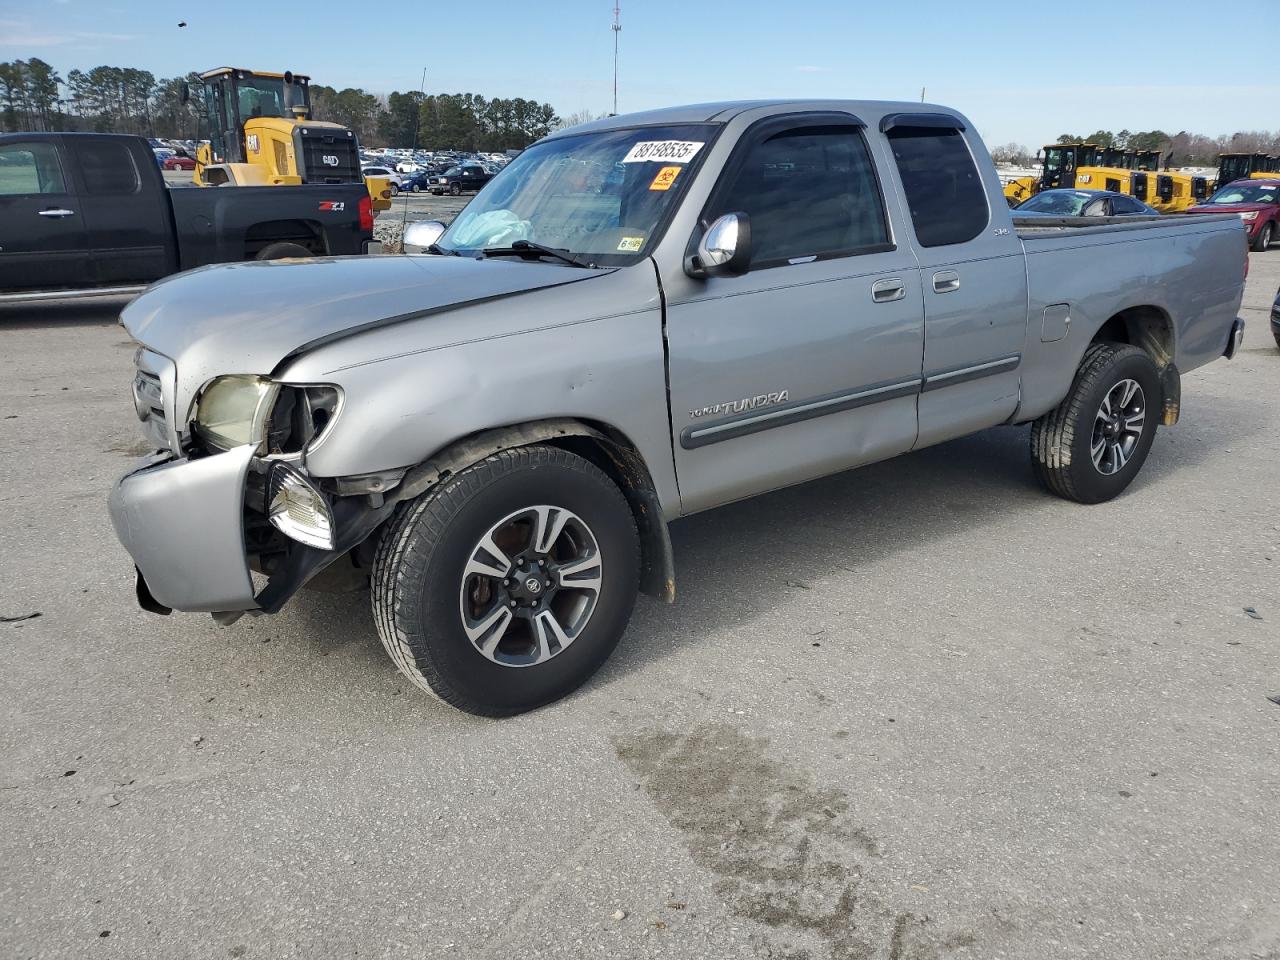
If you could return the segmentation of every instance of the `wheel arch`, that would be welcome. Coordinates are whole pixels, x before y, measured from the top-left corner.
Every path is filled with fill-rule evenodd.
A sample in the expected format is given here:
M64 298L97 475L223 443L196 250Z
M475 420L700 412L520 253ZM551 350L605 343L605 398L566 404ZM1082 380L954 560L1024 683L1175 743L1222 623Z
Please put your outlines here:
M675 601L674 558L667 524L649 468L635 444L624 433L607 424L573 418L559 418L510 425L482 431L458 439L418 465L409 469L393 495L398 502L418 497L442 481L500 451L535 444L554 446L587 459L609 476L622 492L631 510L641 541L641 591L665 602Z
M1105 342L1122 343L1138 347L1149 355L1159 371L1162 390L1161 424L1167 427L1177 423L1180 413L1180 375L1175 363L1176 351L1176 328L1168 312L1158 306L1147 304L1127 308L1114 314L1095 332L1089 344Z

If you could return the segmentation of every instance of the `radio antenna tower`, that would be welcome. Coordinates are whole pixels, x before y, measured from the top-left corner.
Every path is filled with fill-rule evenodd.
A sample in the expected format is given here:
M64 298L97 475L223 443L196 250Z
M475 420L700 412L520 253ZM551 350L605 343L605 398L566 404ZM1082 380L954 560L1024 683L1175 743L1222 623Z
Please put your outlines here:
M614 21L612 25L615 40L614 59L613 88L613 115L617 115L618 111L617 93L618 61L619 34L622 28L620 22L620 0L615 0L614 15Z

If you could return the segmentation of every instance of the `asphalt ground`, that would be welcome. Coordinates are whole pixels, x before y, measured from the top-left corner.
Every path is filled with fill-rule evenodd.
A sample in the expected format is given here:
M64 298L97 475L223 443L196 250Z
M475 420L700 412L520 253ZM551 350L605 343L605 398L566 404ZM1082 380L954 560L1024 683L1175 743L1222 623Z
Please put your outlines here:
M142 449L129 395L132 345L108 308L51 307L0 312L0 617L0 653L0 956L7 958L532 958L1197 958L1280 958L1280 703L1280 517L1280 354L1267 327L1267 308L1280 280L1280 249L1252 257L1243 352L1184 378L1182 423L1161 432L1142 474L1125 495L1103 506L1081 507L1042 493L1030 473L1027 428L1002 428L674 523L679 599L670 608L643 598L618 651L592 683L562 703L507 721L473 719L420 695L397 675L377 641L366 595L299 595L279 615L220 628L203 615L150 616L134 606L132 566L113 536L103 503L110 484Z

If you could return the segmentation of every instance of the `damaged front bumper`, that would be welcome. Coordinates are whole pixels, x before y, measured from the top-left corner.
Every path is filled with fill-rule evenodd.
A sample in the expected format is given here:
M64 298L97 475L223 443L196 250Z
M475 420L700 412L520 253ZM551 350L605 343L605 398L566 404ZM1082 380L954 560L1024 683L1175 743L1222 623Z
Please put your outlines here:
M218 622L230 623L244 613L274 613L314 575L367 538L395 505L380 498L326 495L333 518L333 549L325 550L279 536L262 539L266 523L263 493L272 463L258 458L252 445L195 458L179 457L167 452L146 457L118 481L109 498L109 511L119 540L132 557L138 572L138 600L143 609L165 614L172 610L210 612ZM260 590L255 587L251 569L266 571L269 579Z

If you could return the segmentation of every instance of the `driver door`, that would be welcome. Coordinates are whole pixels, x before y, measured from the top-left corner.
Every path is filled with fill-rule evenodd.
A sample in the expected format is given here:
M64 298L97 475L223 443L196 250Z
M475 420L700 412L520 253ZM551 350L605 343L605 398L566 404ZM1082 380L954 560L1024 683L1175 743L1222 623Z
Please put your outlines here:
M746 131L704 210L703 227L725 212L743 212L750 216L753 258L746 275L690 280L682 274L669 285L667 321L673 446L683 508L691 512L904 452L915 442L923 347L923 306L919 272L909 247L895 245L876 173L860 122L847 114L800 114L769 118Z

